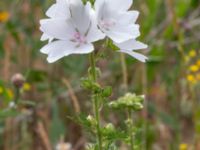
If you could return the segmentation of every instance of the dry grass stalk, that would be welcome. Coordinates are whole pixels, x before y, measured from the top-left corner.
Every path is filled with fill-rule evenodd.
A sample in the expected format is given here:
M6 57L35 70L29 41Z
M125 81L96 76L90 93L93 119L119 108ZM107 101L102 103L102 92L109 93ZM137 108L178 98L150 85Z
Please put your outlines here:
M76 96L74 91L71 85L68 80L63 78L62 82L63 80L63 82L67 87L69 91L69 96L71 97L72 103L74 107L76 113L80 113L80 107L77 96Z

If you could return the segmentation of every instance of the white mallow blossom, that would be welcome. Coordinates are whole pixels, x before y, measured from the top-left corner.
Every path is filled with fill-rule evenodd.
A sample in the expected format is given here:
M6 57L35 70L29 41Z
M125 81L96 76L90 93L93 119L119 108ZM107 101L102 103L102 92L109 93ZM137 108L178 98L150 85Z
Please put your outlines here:
M139 27L139 25L135 24L136 21L138 17L139 13L138 11L128 11L132 4L132 0L96 0L95 5L97 19L98 25L101 31L107 35L110 39L114 41L115 45L119 47L120 49L119 53L120 52L128 54L137 59L143 62L147 61L147 57L134 51L134 50L147 48L147 45L144 44L135 40L140 34Z
M98 25L101 31L104 33L111 39L115 42L119 43L138 37L140 34L139 29L139 25L135 24L135 22L137 18L139 13L136 11L128 11L132 4L132 0L96 0L95 5L96 14L97 18Z
M72 1L68 1L69 3L70 17L69 19L63 18L59 18L61 17L48 19L42 21L40 29L47 35L56 39L52 42L51 42L42 48L41 51L43 53L48 54L48 59L47 57L48 62L52 63L65 56L67 56L71 54L84 54L92 52L94 49L92 42L94 42L104 38L104 35L98 29L96 24L96 20L94 18L94 13L91 7L90 3L85 4L84 6L81 0L70 0Z
M85 6L81 0L56 0L56 3L51 6L47 11L46 14L50 19L42 19L40 22L41 26L40 28L43 33L41 40L49 40L49 43L41 49L41 52L48 55L47 61L51 63L54 62L63 57L72 54L84 54L92 52L94 48L92 43L102 39L106 36L110 38L116 46L120 49L119 51L130 55L143 62L144 62L148 59L143 55L138 53L134 50L144 49L148 46L136 40L136 39L140 34L139 25L135 23L138 17L139 13L136 11L128 11L132 4L132 0L96 0L94 5L94 9L92 8L90 3L88 1Z
M117 47L121 48L120 49L119 52L125 53L128 54L133 57L142 62L146 62L147 59L149 59L145 56L136 52L135 50L138 50L147 48L147 45L135 40L136 39L132 39L125 42L121 43L115 43Z

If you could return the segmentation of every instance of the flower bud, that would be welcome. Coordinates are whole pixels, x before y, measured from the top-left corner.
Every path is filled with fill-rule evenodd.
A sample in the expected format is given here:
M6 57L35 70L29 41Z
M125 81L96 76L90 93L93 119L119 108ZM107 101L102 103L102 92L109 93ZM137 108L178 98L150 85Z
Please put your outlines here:
M16 74L14 74L11 79L12 84L17 88L22 88L25 81L25 79L22 74L18 73Z

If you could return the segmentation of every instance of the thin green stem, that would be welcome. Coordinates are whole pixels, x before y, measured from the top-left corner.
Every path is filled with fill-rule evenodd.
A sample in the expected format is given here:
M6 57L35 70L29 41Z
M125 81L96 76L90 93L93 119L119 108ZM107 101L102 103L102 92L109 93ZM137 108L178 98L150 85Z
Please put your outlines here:
M96 79L97 81L96 69L95 56L94 52L90 54L90 60L91 70L92 78L93 82L97 82Z
M16 104L18 103L20 96L20 89L16 87L15 90L15 99L14 100Z
M125 91L127 91L128 87L128 78L127 67L125 59L125 55L122 53L121 55L120 53L121 64L123 76L123 82Z
M102 145L102 137L100 123L100 113L99 102L99 98L98 94L93 93L93 106L95 117L97 124L96 126L97 134L98 149L101 150L103 150ZM93 53L91 53L90 56L91 70L91 74L93 82L97 82L96 66L95 63L95 54Z
M121 66L122 68L123 78L124 89L127 93L128 85L128 75L127 66L125 58L125 56L126 55L122 54L120 56L121 62ZM130 138L130 149L133 150L134 150L134 136L132 130L133 124L133 120L131 116L132 116L131 110L128 109L127 113L128 119L130 122L129 126L128 127L128 128L130 135L129 134Z
M132 113L131 110L128 110L128 120L130 121L129 128L128 126L129 130L128 128L130 135L130 150L134 150L134 137L132 129L133 125Z

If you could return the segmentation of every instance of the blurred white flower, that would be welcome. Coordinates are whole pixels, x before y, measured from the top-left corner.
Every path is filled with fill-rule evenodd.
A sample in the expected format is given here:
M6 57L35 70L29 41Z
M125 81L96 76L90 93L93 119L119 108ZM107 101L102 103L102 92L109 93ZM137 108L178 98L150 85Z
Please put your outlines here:
M48 58L47 59L49 63L50 63L54 62L63 57L72 54L84 54L92 52L94 49L92 42L94 42L104 38L105 37L97 27L93 9L91 7L90 3L85 4L84 6L81 0L68 0L68 9L69 7L70 16L68 19L60 17L53 18L42 20L41 21L41 26L40 28L42 32L55 40L49 43L41 49L42 54L43 53L48 54ZM64 0L59 0L62 1L64 4ZM55 13L50 13L51 15Z
M16 108L16 105L14 101L11 101L9 104L9 108Z
M135 24L135 22L137 18L139 13L136 11L128 11L132 4L132 0L96 0L95 4L95 8L97 19L98 25L102 32L106 34L107 36L115 42L120 43L126 41L130 39L134 39L140 35L139 29L139 25Z
M117 47L118 46L120 48L119 52L125 53L128 54L133 57L142 62L146 62L147 59L149 59L145 56L136 52L135 50L146 49L148 46L147 45L135 40L136 39L132 39L125 42L121 43L115 43Z
M56 150L71 150L71 145L72 144L68 143L61 142L56 145Z

